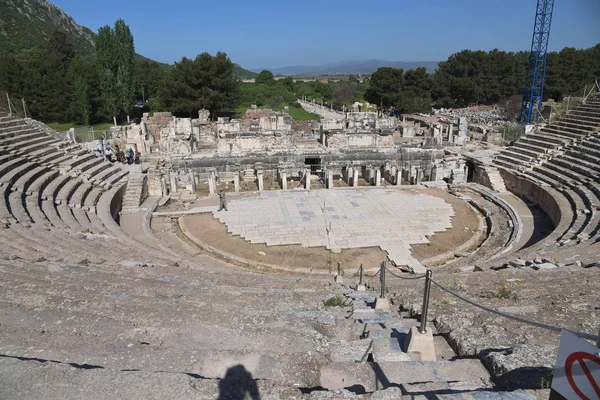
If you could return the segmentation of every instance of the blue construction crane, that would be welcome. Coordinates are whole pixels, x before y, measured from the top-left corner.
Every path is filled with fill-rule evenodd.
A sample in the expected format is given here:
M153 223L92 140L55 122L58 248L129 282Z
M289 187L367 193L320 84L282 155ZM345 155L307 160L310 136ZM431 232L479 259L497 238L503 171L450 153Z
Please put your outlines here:
M547 53L551 24L554 0L538 0L530 55L520 114L520 121L529 124L534 123L541 115L546 68Z

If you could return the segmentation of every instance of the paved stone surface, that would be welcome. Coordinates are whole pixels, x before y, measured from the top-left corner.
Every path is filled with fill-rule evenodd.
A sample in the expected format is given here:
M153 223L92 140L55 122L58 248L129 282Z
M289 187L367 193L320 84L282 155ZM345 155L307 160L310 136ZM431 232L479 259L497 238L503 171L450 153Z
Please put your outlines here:
M297 244L307 247L323 246L335 252L343 249L378 246L388 253L390 259L398 265L408 266L418 273L425 268L412 256L410 245L429 243L427 236L452 228L451 219L454 213L452 207L441 198L422 194L405 193L397 190L383 189L353 190L263 193L260 197L246 198L232 201L228 204L229 212L213 212L214 216L227 225L229 233L240 236L251 243L263 243L268 246Z

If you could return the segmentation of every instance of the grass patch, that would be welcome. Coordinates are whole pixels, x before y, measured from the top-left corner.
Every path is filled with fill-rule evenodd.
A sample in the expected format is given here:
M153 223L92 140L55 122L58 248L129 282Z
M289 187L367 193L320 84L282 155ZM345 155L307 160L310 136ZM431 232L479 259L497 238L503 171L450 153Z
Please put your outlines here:
M67 131L72 128L79 129L83 128L88 129L88 126L81 125L73 123L47 123L46 125L55 130L59 132L63 132ZM106 123L101 123L93 125L94 130L105 130L114 125L109 122L104 122Z
M76 129L75 130L75 134L77 142L86 142L95 140L99 140L104 135L104 131L114 125L108 122L93 125L94 134L92 138L90 131L90 127L76 124L74 123L50 123L46 124L51 128L58 132L65 132L72 128Z
M310 113L301 108L295 108L290 104L283 104L283 105L273 110L276 111L282 111L286 105L289 107L289 114L295 121L320 120L320 116L316 114ZM245 115L246 110L250 108L250 104L245 104L237 107L234 111L233 118L240 119ZM271 107L265 106L259 106L258 109L266 109Z
M349 305L349 303L340 296L336 295L324 301L324 305L330 307L345 307Z

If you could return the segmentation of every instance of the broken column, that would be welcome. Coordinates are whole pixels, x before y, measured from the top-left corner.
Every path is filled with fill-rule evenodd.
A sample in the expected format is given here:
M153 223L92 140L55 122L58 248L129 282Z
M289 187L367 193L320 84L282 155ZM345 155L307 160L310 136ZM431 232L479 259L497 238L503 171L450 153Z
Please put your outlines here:
M403 169L397 169L395 175L395 180L394 184L397 186L401 186L402 182L402 179Z
M195 178L194 173L195 172L191 171L189 173L191 184L191 192L193 195L196 191L196 182Z
M283 190L287 190L287 176L286 172L281 172L280 176L281 184L280 183L282 191Z
M176 175L174 174L170 174L170 193L176 193L177 191L177 182Z
M381 170L379 169L376 170L375 179L375 186L378 187L380 186L381 182Z
M420 185L421 183L422 175L423 171L420 169L418 169L416 170L415 185Z
M261 171L257 171L257 179L258 191L261 192L262 192L264 187L263 176L263 172Z
M234 190L236 193L240 191L240 179L239 172L235 172L234 175Z
M357 168L355 171L354 169L354 173L352 182L352 186L354 187L358 187L359 176L359 172Z
M306 190L310 190L311 188L311 173L310 169L306 169L305 172L305 188Z
M213 171L212 170L209 174L208 182L209 188L209 192L210 194L214 194L216 189L216 183L215 172Z
M327 174L327 189L332 189L334 188L333 175L333 171L328 171Z
M348 167L346 171L347 172L346 183L349 185L347 186L352 186L353 179L354 175L354 171L352 167Z

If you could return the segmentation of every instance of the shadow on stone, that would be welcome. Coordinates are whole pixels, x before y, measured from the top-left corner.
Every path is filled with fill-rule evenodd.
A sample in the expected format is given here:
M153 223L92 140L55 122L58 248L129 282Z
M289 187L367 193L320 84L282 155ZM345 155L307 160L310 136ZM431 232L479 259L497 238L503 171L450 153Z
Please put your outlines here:
M259 400L261 399L257 383L250 373L243 365L237 365L228 369L225 376L219 383L219 395L218 400L242 400L246 399Z

